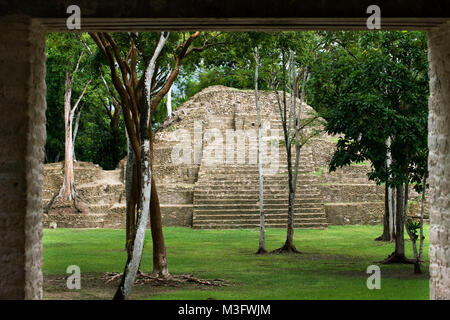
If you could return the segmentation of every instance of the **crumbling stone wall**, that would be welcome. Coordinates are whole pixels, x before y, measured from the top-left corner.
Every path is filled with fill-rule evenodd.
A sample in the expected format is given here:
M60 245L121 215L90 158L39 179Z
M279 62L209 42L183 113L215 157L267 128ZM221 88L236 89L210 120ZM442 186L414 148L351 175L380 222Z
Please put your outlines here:
M45 122L46 94L45 75L45 32L29 18L15 17L11 18L0 18L0 73L0 143L2 149L0 159L0 299L40 299L42 295L42 274L41 270L42 260L42 211L41 204L42 194L44 147L46 137Z
M450 197L450 23L447 24L429 33L430 90L429 109L429 137L428 141L429 151L429 168L430 174L429 181L431 192L430 199L430 299L450 299Z

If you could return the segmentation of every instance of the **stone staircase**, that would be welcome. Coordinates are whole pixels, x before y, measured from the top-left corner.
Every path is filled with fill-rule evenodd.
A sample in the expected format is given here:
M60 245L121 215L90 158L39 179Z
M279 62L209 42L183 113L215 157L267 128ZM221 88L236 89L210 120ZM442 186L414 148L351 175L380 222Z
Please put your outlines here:
M197 183L195 184L194 193L193 228L208 229L258 228L260 219L259 210L259 177L257 164L208 165L208 160L204 155ZM322 229L328 227L322 197L318 188L314 186L314 177L312 167L311 151L306 145L301 154L294 212L294 228L318 228ZM288 201L288 179L285 147L280 145L278 168L277 173L264 176L264 195L263 202L265 217L265 226L269 228L285 228L287 223ZM270 128L279 129L278 138L282 140L281 121L276 118L270 121ZM247 114L246 118L253 126L256 120ZM250 143L248 149L252 149ZM292 162L294 164L295 156Z
M84 212L80 213L68 212L60 213L57 204L49 213L44 215L43 223L45 227L50 227L56 223L57 227L72 228L120 228L124 226L125 219L124 186L120 178L121 171L117 170L105 171L91 163L79 162L74 164L74 172L76 188L78 194L82 200L80 204ZM43 207L45 207L53 196L60 188L62 181L63 163L55 163L45 165L43 197Z

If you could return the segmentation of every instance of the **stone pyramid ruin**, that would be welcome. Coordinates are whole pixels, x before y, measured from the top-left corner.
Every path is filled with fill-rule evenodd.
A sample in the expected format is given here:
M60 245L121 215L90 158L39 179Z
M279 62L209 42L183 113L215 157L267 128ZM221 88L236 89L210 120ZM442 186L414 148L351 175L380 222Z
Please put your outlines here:
M256 159L257 141L257 122L254 92L219 86L212 86L203 90L179 107L170 118L163 123L155 135L153 168L165 226L184 226L202 229L259 228L259 179ZM328 166L338 138L321 133L304 146L301 152L294 213L294 227L299 228L325 228L329 225L356 224L381 224L384 208L384 186L378 186L367 178L368 164L355 164L328 174ZM44 219L44 226L91 228L123 228L125 224L124 160L115 171L105 171L92 163L76 163L75 168L75 179L78 192L87 204L86 213L79 214L73 213L61 214L50 212ZM281 142L284 138L275 93L261 91L259 95L266 148L264 162L264 207L267 228L285 228L287 221L288 186L287 179L286 151ZM45 165L44 204L48 203L52 195L61 186L63 163ZM314 112L312 108L304 104L302 108L305 116Z

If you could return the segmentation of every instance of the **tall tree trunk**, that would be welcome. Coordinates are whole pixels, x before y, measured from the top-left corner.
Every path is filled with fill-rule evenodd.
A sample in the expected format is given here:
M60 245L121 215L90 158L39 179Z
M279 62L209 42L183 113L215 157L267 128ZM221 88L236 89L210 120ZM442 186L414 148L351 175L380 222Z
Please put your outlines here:
M70 95L66 94L65 103L65 149L64 170L63 193L63 199L66 201L71 201L75 198L74 187L73 162L73 149L72 128L73 116L71 112Z
M396 201L396 189L391 187L389 187L389 204L390 208L389 217L389 224L390 242L394 242L395 240L395 227L396 219L397 213L396 215L397 210Z
M301 146L299 134L302 129L300 126L301 112L304 99L306 86L306 81L308 74L307 68L305 68L302 86L302 91L300 99L300 106L298 112L296 106L297 93L298 91L296 87L298 85L295 62L295 55L293 51L290 51L288 67L288 82L290 94L290 101L289 115L287 115L287 104L286 99L285 67L284 52L283 55L283 78L282 82L283 90L283 109L278 98L278 94L276 90L278 104L283 126L284 138L286 146L288 174L288 186L289 190L288 205L287 230L286 243L280 248L273 251L279 253L284 252L293 253L300 253L296 248L294 244L294 220L295 198L300 154ZM294 168L292 165L292 146L295 143L296 156ZM294 129L294 139L291 134L292 129Z
M405 225L404 220L404 186L399 184L396 188L396 204L397 210L396 211L395 249L393 253L387 258L381 262L385 264L396 263L414 263L413 261L405 257L404 236L404 229Z
M133 149L131 143L129 139L128 133L126 133L127 141L127 159L125 177L126 206L126 242L125 246L127 250L129 256L131 256L131 250L136 224L135 218L136 214L135 210L136 204L136 199L135 195L137 191L137 182L135 178L137 171L135 168L135 158Z
M168 92L167 95L167 110L168 118L170 118L172 114L172 87L171 87Z
M396 189L396 203L397 207L396 218L396 226L395 249L395 254L399 256L404 256L405 252L404 245L404 221L403 217L404 205L404 201L403 197L404 195L403 190L403 186L399 185Z
M423 234L424 211L425 204L426 188L426 175L424 175L423 180L423 186L421 204L420 222L419 243L419 249L418 260L416 263L418 266L418 272L421 272L420 268L421 260L422 262L423 248L424 240L425 238Z
M408 201L409 187L407 183L405 186L405 211L404 213L405 219L404 221L407 232L412 244L413 249L414 261L413 259L414 265L414 273L416 274L420 274L422 273L420 267L420 254L418 251L417 245L417 241L418 237L413 230L410 230L409 226L409 222L410 222L407 218L408 209L407 206ZM421 238L422 234L420 234Z
M260 227L259 246L257 254L262 254L267 253L265 245L265 228L264 205L264 200L263 177L263 168L262 145L262 134L261 119L261 115L258 97L259 56L258 48L256 46L255 51L255 104L257 112L258 132L258 162L259 184L259 203L260 223Z
M75 119L75 124L73 134L73 140L72 144L73 148L73 160L74 162L78 161L76 159L75 147L75 143L77 136L79 127L79 123L82 109L82 106L80 106L80 108L78 110L77 115Z
M153 249L153 271L152 275L156 277L165 279L170 278L170 274L168 270L168 265L166 255L166 250L163 233L162 223L162 219L159 200L156 185L154 179L152 179L152 187L150 215L151 231L152 235Z
M386 183L385 190L385 195L384 200L385 204L385 208L383 220L383 231L382 235L376 238L375 241L393 241L393 232L392 234L393 229L390 229L390 222L393 221L390 216L392 207L391 204L391 200L390 187ZM390 136L386 141L387 156L386 159L386 166L385 164L386 172L390 170L391 163L392 161L391 157L390 144Z
M386 183L385 190L385 195L384 199L385 207L383 218L383 231L382 235L376 238L375 241L389 241L391 240L390 231L390 219L389 221L390 215L390 211L389 192L389 188L387 184Z
M137 227L133 237L131 249L125 267L121 282L115 294L114 299L124 300L128 298L132 288L138 271L140 266L145 237L146 228L149 216L152 194L153 177L152 172L151 145L151 96L152 80L155 69L156 60L163 48L168 37L162 33L160 39L153 55L148 65L144 76L145 88L144 96L145 102L141 107L140 114L140 126L139 130L140 138L140 159L135 159L135 164L140 162L140 166L139 170L141 179L140 184L140 198L136 221ZM130 134L131 128L127 127L128 134ZM136 170L137 165L135 165L133 170ZM136 154L139 150L134 150Z
M137 215L137 228L133 238L132 243L121 282L117 290L113 299L116 300L124 300L128 299L136 277L140 265L142 254L145 237L145 231L147 224L149 215L151 188L151 171L149 168L150 163L149 160L149 144L144 145L142 151L148 151L146 156L144 155L142 163L142 186L141 195L142 203Z
M71 203L79 211L80 211L77 206L77 195L75 189L74 170L73 172L74 152L73 123L75 113L81 100L85 93L90 82L90 81L87 82L78 99L72 108L71 104L72 90L74 75L70 77L69 72L65 72L65 84L64 107L65 144L64 173L63 183L58 193L51 199L44 212L48 213L56 199L61 198L64 202ZM78 60L73 74L77 73L82 55L81 53Z

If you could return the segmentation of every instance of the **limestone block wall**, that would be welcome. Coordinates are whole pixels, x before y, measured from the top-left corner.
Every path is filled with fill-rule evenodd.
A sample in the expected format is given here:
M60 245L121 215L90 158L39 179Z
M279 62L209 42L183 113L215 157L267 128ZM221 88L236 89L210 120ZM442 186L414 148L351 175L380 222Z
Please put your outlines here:
M429 181L431 192L430 199L430 299L450 299L450 170L450 22L438 29L429 32L430 91L429 108L429 137L428 141L429 151L429 158L428 163L430 174Z
M0 299L40 299L42 295L42 274L41 270L42 260L42 210L41 206L42 192L44 148L46 136L45 123L46 93L45 76L45 32L29 18L21 17L0 18L0 88L0 144L3 148L0 157Z

